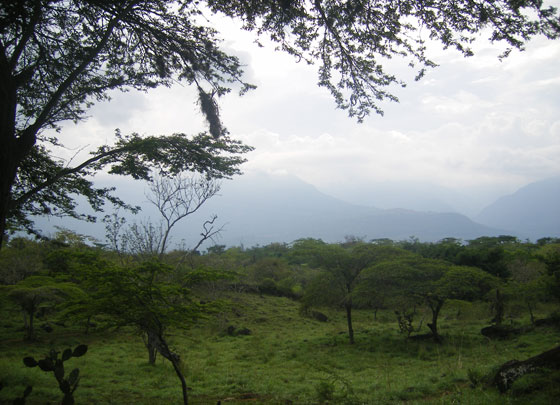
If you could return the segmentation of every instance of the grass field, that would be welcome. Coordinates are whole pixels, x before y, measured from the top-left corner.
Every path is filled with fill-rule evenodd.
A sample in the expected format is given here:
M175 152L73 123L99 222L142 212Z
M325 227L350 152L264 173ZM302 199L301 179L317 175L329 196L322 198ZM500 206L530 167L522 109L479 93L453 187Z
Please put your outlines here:
M537 329L509 340L490 341L479 333L490 317L482 304L460 309L448 304L439 322L444 341L440 346L430 341L412 341L399 334L394 314L379 311L376 320L372 311L355 311L356 344L348 344L344 312L324 309L330 320L324 323L299 315L299 303L289 299L251 294L231 294L229 298L230 310L185 331L171 331L169 341L182 358L192 404L298 404L527 404L554 404L560 396L560 374L550 371L526 376L517 381L509 393L502 396L495 388L484 385L484 376L506 361L531 357L560 343L559 330L550 327ZM83 343L90 345L85 357L69 359L66 365L67 373L74 367L80 368L81 382L75 394L76 404L165 404L182 403L180 384L169 362L159 357L155 366L148 365L147 352L140 337L129 329L92 331L86 336L82 330L56 326L52 333L41 332L37 343L23 343L22 318L7 304L3 304L0 325L0 378L4 387L0 392L0 402L7 403L22 394L27 385L33 385L33 390L26 404L60 403L61 396L53 376L38 369L25 367L21 359L26 356L42 357L53 347L59 350ZM226 331L229 326L250 329L251 335L230 336ZM529 322L521 317L516 322Z

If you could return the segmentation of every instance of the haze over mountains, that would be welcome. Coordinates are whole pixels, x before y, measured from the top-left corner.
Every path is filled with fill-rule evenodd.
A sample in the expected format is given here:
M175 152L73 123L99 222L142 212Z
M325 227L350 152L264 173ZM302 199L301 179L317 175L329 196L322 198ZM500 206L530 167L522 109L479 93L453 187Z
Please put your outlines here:
M444 189L426 189L393 185L395 192L392 197L386 195L385 203L395 196L406 204L389 209L351 203L328 195L294 176L286 175L270 175L262 173L244 175L223 183L220 195L208 201L199 212L180 223L173 233L173 243L184 242L187 247L195 244L203 222L213 214L218 214L218 223L225 226L217 243L229 246L250 246L275 242L289 242L305 237L320 238L328 242L342 241L347 236L362 237L366 240L381 238L403 240L414 236L423 241L436 241L446 237L452 237L467 240L482 236L513 235L523 239L529 238L533 240L547 236L560 237L560 177L530 184L511 195L502 197L471 218L458 212L448 201L450 197L461 201L460 194ZM130 220L158 220L158 213L146 202L141 183L125 182L121 180L115 185L126 201L141 205L144 209L139 216ZM55 224L104 240L104 224L89 224L76 221L40 218L37 223L39 227L47 232L53 232Z
M349 203L322 193L313 186L293 176L257 174L244 176L233 182L224 184L221 197L210 201L204 210L208 212L217 212L227 223L223 238L223 243L236 245L243 244L248 246L273 242L289 242L304 237L319 238L329 242L341 241L346 236L352 235L366 239L387 238L396 240L407 239L412 236L425 240L434 241L450 236L466 239L471 239L481 235L497 235L504 232L475 223L463 215L452 213L423 212L404 209L382 209Z
M498 200L484 209L475 217L475 221L494 227L509 229L512 234L524 236L534 240L544 236L560 236L560 177L558 177L529 184L513 194L499 198Z

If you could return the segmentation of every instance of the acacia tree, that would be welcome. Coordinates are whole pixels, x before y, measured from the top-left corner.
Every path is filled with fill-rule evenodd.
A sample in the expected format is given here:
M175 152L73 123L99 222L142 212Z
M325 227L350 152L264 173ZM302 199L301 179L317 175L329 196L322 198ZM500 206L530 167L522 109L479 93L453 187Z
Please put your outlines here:
M354 331L352 321L352 310L354 306L354 297L362 279L362 272L367 268L390 257L402 253L400 249L388 246L378 246L359 242L352 244L348 249L336 244L326 245L317 245L314 252L315 264L324 271L315 277L306 288L303 299L304 309L313 305L328 305L338 307L342 306L346 312L348 332L350 344L354 344Z
M218 302L201 303L192 295L191 288L206 281L211 281L226 277L224 272L199 269L172 276L172 267L156 260L142 262L136 266L122 267L112 265L108 263L98 269L92 269L85 276L84 283L90 287L91 298L82 304L89 313L106 314L118 325L127 325L135 327L142 336L148 350L149 364L155 364L155 353L159 353L166 359L170 361L181 384L184 404L188 404L188 393L181 358L168 344L168 331L172 328L186 329L199 319L221 307Z
M52 307L56 304L70 298L74 299L83 297L85 294L78 286L70 282L61 282L46 276L30 276L14 285L2 287L8 291L7 297L22 308L24 315L25 340L31 341L35 339L34 319L38 311L42 308Z
M435 342L441 343L441 338L438 329L438 320L442 307L447 299L457 299L470 301L482 298L497 282L496 278L478 268L463 266L456 266L444 261L424 258L418 255L408 254L386 260L367 269L363 272L360 293L380 294L393 299L393 305L401 303L417 305L424 302L431 311L431 321L427 325Z
M530 318L532 324L535 324L535 320L534 311L538 302L544 301L547 297L547 282L549 279L546 274L546 266L542 263L533 259L532 260L521 257L511 263L509 267L512 275L506 286L505 291L508 296L513 297L524 302L527 308Z
M425 56L426 40L438 40L445 48L454 47L467 56L473 54L470 45L483 29L488 31L492 41L504 41L512 48L522 49L525 41L538 34L557 39L560 31L557 10L534 0L500 1L465 0L451 2L439 0L389 2L374 0L345 1L297 0L280 1L214 0L23 0L2 2L0 6L0 140L0 235L4 235L7 226L32 228L28 214L69 215L91 219L76 212L73 194L85 195L93 208L99 210L105 200L125 205L107 189L97 188L85 176L106 167L113 173L148 179L151 166L173 173L194 170L220 176L234 175L247 147L228 138L219 117L216 98L226 93L235 85L243 92L253 87L244 81L240 60L219 50L218 32L200 14L218 13L241 21L244 29L253 31L257 37L267 37L278 44L278 48L310 63L318 62L319 85L330 89L338 106L361 120L372 110L381 113L378 102L384 99L396 100L386 86L404 83L383 68L383 60L400 55L418 69L418 79L426 68L436 64ZM73 166L55 158L48 148L59 145L57 138L47 133L48 128L60 129L61 122L83 120L91 103L108 98L109 91L131 89L146 90L162 85L169 85L178 80L197 87L200 106L208 121L211 136L203 134L191 138L183 134L161 136L117 135L115 142L93 151L90 159Z

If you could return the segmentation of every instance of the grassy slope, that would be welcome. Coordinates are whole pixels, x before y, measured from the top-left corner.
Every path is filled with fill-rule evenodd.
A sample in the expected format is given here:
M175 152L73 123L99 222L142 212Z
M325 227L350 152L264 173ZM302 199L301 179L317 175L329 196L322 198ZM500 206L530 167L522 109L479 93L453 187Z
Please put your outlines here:
M398 333L394 316L389 312L379 314L375 321L371 311L355 311L356 345L348 345L344 313L325 309L330 319L326 324L299 316L297 303L286 298L241 294L230 296L232 310L187 331L174 331L170 339L173 347L181 354L193 404L215 404L219 399L224 403L311 404L330 399L330 403L404 403L467 404L552 403L555 396L560 395L559 388L532 390L546 378L553 378L558 387L558 374L551 373L535 382L526 377L514 386L513 394L501 395L495 390L479 386L472 388L471 383L497 365L514 358L524 359L560 344L558 331L550 328L537 330L511 340L496 342L487 340L479 332L488 316L477 307L462 310L462 320L457 320L457 309L449 305L443 312L440 325L445 338L444 345L407 341ZM32 344L21 342L20 317L7 316L9 308L4 305L0 327L0 377L5 387L0 393L0 403L21 395L27 383L33 385L33 392L28 399L27 404L56 403L61 398L52 375L25 367L21 361L24 356L42 357L52 346L61 349L81 343L89 344L89 351L84 357L67 361L67 373L74 367L80 367L82 378L75 397L78 404L161 404L180 403L180 384L169 363L159 357L156 367L149 366L142 340L130 330L96 332L86 336L80 331L57 327L52 334L41 333L39 342ZM252 330L250 336L228 336L225 331L229 325Z

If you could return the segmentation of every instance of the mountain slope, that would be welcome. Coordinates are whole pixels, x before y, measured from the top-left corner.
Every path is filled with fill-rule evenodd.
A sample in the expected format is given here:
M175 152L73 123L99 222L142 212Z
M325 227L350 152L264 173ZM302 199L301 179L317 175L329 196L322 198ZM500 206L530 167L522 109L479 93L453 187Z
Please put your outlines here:
M440 212L456 212L471 216L479 212L486 204L481 204L473 197L442 186L436 185L427 181L388 181L386 182L373 182L364 187L364 185L340 184L325 191L329 194L352 203L364 205L372 205L379 208L388 209L400 208L417 211Z
M488 226L509 229L515 234L535 240L539 238L549 236L560 237L560 177L532 183L507 196L503 197L484 209L476 216L475 220Z
M225 181L219 195L211 199L195 214L180 222L172 233L172 246L182 241L186 247L196 245L203 222L214 214L219 215L216 223L224 226L217 243L231 246L265 244L276 242L290 242L302 238L320 238L327 242L343 241L346 236L351 235L367 239L386 238L401 240L414 236L423 241L436 241L446 237L453 237L467 240L482 236L500 235L506 232L476 223L462 214L425 212L401 209L380 209L348 203L320 192L313 186L293 176L257 174L247 174L230 181ZM126 196L126 200L142 206L142 212L134 218L126 213L128 222L146 220L157 221L159 217L155 209L148 204L142 190L135 183L114 184L121 195ZM81 233L104 240L103 224L89 224L77 221L39 218L38 225L45 231L52 232L54 225L64 226Z
M399 209L385 210L347 203L319 192L316 188L292 176L270 176L262 174L244 176L224 186L221 197L209 202L203 212L207 214L215 211L226 224L221 243L250 245L274 242L290 242L299 238L310 237L319 238L331 242L342 241L348 234L368 239L381 238L389 238L399 240L415 236L422 240L433 241L448 237L470 239L485 235L497 235L504 232L475 223L463 215L452 213L430 213Z

